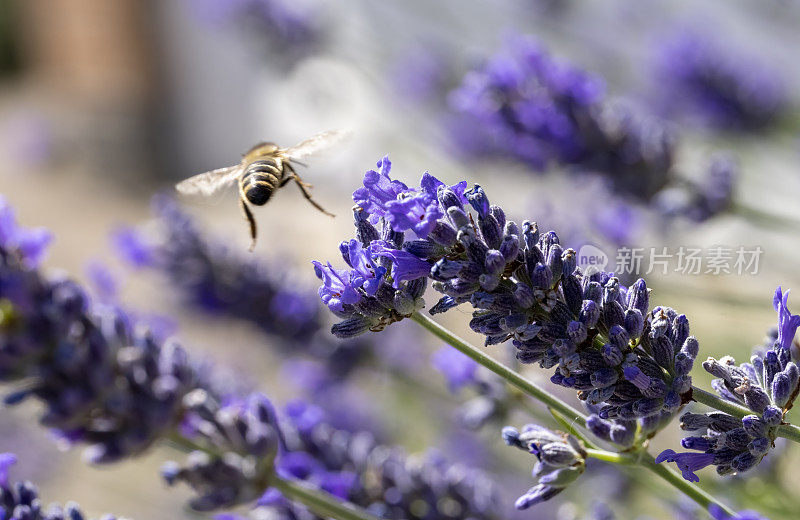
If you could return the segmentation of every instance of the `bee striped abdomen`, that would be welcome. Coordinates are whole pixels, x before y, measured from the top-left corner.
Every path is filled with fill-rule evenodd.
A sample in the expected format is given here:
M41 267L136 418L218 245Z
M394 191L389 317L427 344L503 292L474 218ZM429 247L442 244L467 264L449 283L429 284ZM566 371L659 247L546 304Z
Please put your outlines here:
M252 162L248 165L240 181L240 188L244 196L248 202L254 205L259 206L266 204L275 190L279 187L283 176L283 165L277 161L271 158Z

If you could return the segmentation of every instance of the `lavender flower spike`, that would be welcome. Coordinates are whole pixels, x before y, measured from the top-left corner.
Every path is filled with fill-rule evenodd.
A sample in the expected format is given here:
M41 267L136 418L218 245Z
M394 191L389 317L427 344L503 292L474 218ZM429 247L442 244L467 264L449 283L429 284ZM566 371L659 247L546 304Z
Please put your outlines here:
M732 357L726 356L720 359L709 358L702 364L705 370L719 379L712 380L712 386L722 398L750 409L753 413L740 419L726 413L717 411L704 414L686 413L681 418L681 429L694 432L681 440L682 446L687 449L703 452L704 457L698 457L696 453L676 453L670 449L659 456L660 461L676 462L679 466L693 467L693 464L714 465L718 473L722 475L744 472L758 465L775 446L778 427L782 424L784 415L792 406L800 391L800 369L791 359L790 350L777 338L768 350L754 353L749 362L737 365ZM779 287L775 294L775 306L778 311L779 331L797 317L791 315L786 307L786 297ZM690 471L684 470L684 479L695 481L697 477ZM794 324L787 335L789 343L792 339L796 328Z
M548 500L560 493L570 484L576 480L585 470L585 460L587 455L580 441L568 434L552 431L537 425L530 424L523 427L521 431L511 427L503 428L502 435L506 444L529 452L536 456L537 462L532 474L540 479L538 485L532 488L518 499L515 504L516 509L524 510L534 505Z

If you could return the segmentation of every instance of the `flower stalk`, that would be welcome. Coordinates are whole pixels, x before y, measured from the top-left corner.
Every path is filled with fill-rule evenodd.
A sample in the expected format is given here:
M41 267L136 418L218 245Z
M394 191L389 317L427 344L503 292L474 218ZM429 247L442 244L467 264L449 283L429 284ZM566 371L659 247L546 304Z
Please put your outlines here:
M496 374L529 396L534 398L573 421L578 420L581 424L585 424L586 415L565 402L552 395L544 389L512 369L490 357L476 347L470 344L429 317L419 312L415 312L411 317L411 319L436 336Z

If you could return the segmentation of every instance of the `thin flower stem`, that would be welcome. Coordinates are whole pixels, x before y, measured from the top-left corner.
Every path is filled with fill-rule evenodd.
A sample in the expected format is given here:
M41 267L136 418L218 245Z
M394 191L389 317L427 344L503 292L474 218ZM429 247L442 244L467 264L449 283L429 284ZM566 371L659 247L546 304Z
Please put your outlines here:
M429 331L478 363L495 373L526 394L540 401L546 405L556 410L571 420L579 420L582 425L587 419L586 415L556 397L515 371L487 355L476 347L470 344L442 326L435 321L419 312L415 312L411 318L416 322Z
M271 481L272 486L282 493L286 498L304 505L311 511L322 518L332 518L338 520L378 520L376 517L350 503L341 501L332 495L303 481L286 479L275 474Z
M721 398L716 395L693 386L692 391L692 396L694 400L715 409L729 414L740 418L754 413L746 408ZM800 427L792 424L783 424L778 427L777 435L795 442L800 443Z
M268 478L269 486L273 487L282 493L289 500L302 504L315 514L323 518L328 518L336 520L380 520L354 504L343 501L321 489L302 481L286 479L273 472ZM221 456L214 450L204 446L175 432L167 437L167 443L172 447L182 452L203 451L215 456Z
M718 410L740 418L753 413L753 412L746 408L735 403L730 402L702 389L692 386L692 398L696 401Z
M631 454L613 452L599 449L587 448L585 450L589 457L604 461L609 463L627 465L636 465L637 461L635 456Z
M581 426L585 426L586 416L513 370L498 362L425 315L416 312L410 317L416 322L435 335L480 364L498 375L528 395L540 401L563 416L562 420L568 417L578 422ZM610 463L644 467L681 492L707 510L710 505L715 504L728 514L734 516L735 512L695 485L687 481L664 464L656 464L653 456L643 449L628 453L618 453L589 448L587 452L590 456ZM697 394L703 393L714 396L701 390Z

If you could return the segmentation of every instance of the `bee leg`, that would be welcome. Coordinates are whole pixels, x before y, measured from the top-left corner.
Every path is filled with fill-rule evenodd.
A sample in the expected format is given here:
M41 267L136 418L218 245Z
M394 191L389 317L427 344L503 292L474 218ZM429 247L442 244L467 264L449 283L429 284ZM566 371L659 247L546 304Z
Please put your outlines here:
M251 244L248 251L252 252L255 248L257 232L257 228L255 220L247 204L244 199L240 199L240 205L249 224L251 239Z
M315 201L313 199L308 189L311 185L304 182L302 180L292 169L291 171L293 181L294 180L306 199L316 208L323 213L329 216L334 217L335 215L329 212L322 207Z

